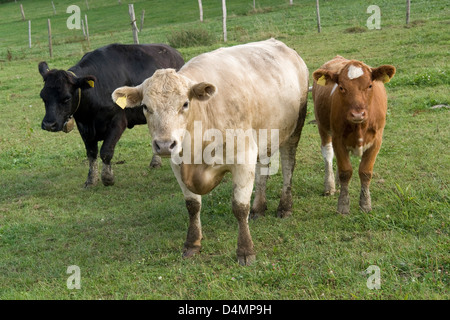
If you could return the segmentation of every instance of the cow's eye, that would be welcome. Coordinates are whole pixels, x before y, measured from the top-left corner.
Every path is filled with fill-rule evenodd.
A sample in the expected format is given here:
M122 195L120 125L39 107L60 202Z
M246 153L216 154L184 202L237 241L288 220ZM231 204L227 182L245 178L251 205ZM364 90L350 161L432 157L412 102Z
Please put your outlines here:
M151 109L150 109L144 104L142 105L143 107L144 112L146 112L150 114L152 114L153 113Z
M71 97L67 97L63 99L63 103L68 103L71 99Z
M339 90L343 93L345 92L345 89L341 86L339 86Z
M370 84L368 88L371 89L372 87L372 83L371 86Z
M189 103L187 100L183 105L183 109L187 109L189 105Z

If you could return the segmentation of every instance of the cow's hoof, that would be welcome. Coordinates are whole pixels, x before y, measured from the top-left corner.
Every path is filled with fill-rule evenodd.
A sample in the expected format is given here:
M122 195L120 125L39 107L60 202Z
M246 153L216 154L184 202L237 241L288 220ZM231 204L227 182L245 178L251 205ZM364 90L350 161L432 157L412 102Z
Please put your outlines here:
M112 176L102 176L102 182L104 186L113 186L115 182L114 180L114 176L110 175Z
M201 246L193 246L195 247L188 248L184 248L182 257L185 258L190 258L197 254L201 251Z
M372 211L372 209L371 205L361 205L360 203L360 208L364 213L368 213Z
M93 187L95 187L97 185L97 181L89 181L89 180L84 183L84 188L87 189Z
M249 216L249 219L251 219L255 220L261 217L264 217L265 215L265 211L267 210L267 206L265 203L261 205L257 205L255 208L251 208Z
M160 163L155 163L151 162L149 166L151 169L157 169L161 168L162 164Z
M341 214L346 215L350 213L350 206L348 205L338 205L337 212Z
M264 211L262 212L257 212L253 210L251 210L249 215L249 219L256 220L259 218L261 218L265 216L265 212Z
M330 189L332 190L326 190L323 195L326 196L331 196L335 194L336 192L336 190L334 189Z
M288 210L278 210L277 213L277 217L280 218L287 218L291 216L292 215L292 211Z
M244 255L242 256L238 256L238 261L241 266L250 266L256 259L256 255Z
M149 167L153 169L157 169L161 167L162 166L162 162L161 157L154 155L150 163Z

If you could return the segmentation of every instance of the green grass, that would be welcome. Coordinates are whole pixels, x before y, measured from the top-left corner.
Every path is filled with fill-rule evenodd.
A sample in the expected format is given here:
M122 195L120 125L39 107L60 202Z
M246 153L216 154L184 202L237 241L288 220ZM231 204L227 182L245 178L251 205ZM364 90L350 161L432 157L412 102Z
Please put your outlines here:
M77 131L67 134L52 134L39 129L45 109L39 95L43 83L36 67L39 61L46 60L51 68L68 68L77 62L85 52L112 42L131 43L132 38L126 1L92 1L88 12L83 1L55 1L57 16L53 15L50 1L22 1L27 18L32 21L33 48L28 48L27 23L22 21L18 5L13 2L0 4L0 280L0 299L449 299L450 270L449 209L450 121L448 108L430 109L434 104L450 104L448 93L450 68L448 64L450 11L446 1L413 1L411 12L412 25L405 27L404 1L377 1L382 13L381 29L352 34L345 30L365 28L366 9L373 1L321 1L322 34L316 34L315 1L298 1L290 8L288 1L260 0L254 13L251 1L228 0L228 44L221 41L221 9L219 1L203 1L205 23L199 23L196 1L135 1L136 16L146 9L144 30L139 35L140 42L168 42L168 37L176 30L204 29L216 36L213 45L179 48L185 59L219 47L276 37L297 50L308 66L310 73L337 54L365 61L368 65L394 64L398 72L387 86L389 106L383 144L377 160L371 190L374 210L367 215L358 210L359 182L355 174L350 184L351 214L347 216L336 215L337 196L322 197L323 168L316 125L307 123L314 119L312 99L309 99L308 114L299 147L293 181L294 215L283 221L275 217L281 186L281 173L270 178L268 184L268 212L265 218L249 222L257 255L256 264L241 268L236 261L237 224L231 210L231 181L229 176L210 194L203 197L202 220L204 237L202 253L190 260L181 259L181 251L186 235L188 218L182 195L166 159L161 170L149 170L151 144L147 128L142 125L126 131L117 146L113 162L117 183L112 187L82 188L88 169L84 146ZM84 41L81 31L67 29L65 7L76 3L89 18L90 46ZM381 268L381 290L371 290L366 287L367 276L364 272L372 264ZM81 290L68 290L66 270L72 264L81 268ZM47 43L47 18L52 18L54 57L49 59Z

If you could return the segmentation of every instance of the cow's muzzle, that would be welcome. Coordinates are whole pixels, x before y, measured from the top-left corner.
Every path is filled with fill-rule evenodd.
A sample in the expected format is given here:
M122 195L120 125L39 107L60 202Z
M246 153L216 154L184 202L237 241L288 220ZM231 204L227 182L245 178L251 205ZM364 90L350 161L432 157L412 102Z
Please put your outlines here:
M163 156L170 156L176 149L177 145L177 141L175 140L153 140L153 151L157 153L158 155Z
M350 114L349 120L354 123L357 124L365 122L367 117L366 116L366 112L364 111L359 112L353 111L351 111Z
M56 122L51 122L43 120L41 126L42 129L47 131L54 132L61 131L60 125L55 121Z

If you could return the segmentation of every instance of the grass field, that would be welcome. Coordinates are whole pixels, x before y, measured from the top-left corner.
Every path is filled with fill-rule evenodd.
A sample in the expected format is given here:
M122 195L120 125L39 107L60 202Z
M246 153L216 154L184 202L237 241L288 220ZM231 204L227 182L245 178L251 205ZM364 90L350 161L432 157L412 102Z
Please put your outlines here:
M186 61L198 54L220 47L275 37L296 49L312 72L337 54L363 61L370 65L394 64L398 72L387 86L389 105L383 145L377 159L371 190L373 211L367 214L358 210L359 180L355 174L350 184L351 212L347 217L336 213L337 196L323 198L323 166L317 129L310 121L314 119L312 99L309 99L307 119L299 146L293 182L294 210L292 217L282 220L275 217L281 186L281 173L271 177L268 183L268 211L265 218L249 222L258 259L251 267L240 267L236 260L237 223L231 211L231 181L229 175L211 194L204 196L202 205L203 249L200 255L188 260L180 258L189 219L182 195L166 158L160 170L150 170L151 142L146 125L125 132L118 144L113 162L116 184L112 187L83 188L88 169L84 146L78 132L52 134L39 129L45 110L39 94L43 84L36 65L45 59L51 68L67 69L78 61L84 53L112 42L129 43L133 42L126 1L90 0L88 11L84 1L55 0L57 14L53 15L51 0L24 1L25 16L32 21L32 49L28 48L28 23L21 20L19 5L11 1L0 5L0 299L449 299L450 277L449 205L450 153L450 120L448 108L430 109L436 104L449 104L450 2L438 0L412 0L411 24L405 27L405 1L369 0L321 1L322 33L317 33L314 1L294 1L292 8L287 0L257 0L257 11L252 11L252 1L228 0L228 43L221 42L221 1L203 1L205 22L199 23L197 1L134 1L137 18L146 9L144 29L139 35L140 43L165 42L176 31L190 28L206 30L216 37L211 46L179 48ZM76 3L89 18L90 47L80 31L66 29L66 7ZM366 9L373 3L381 8L381 30L368 30ZM66 269L72 265L80 266L81 289L68 290ZM371 264L380 268L381 288L371 290L366 285L369 275L364 272ZM47 42L47 18L52 20L54 58L49 58ZM351 160L355 168L359 160L355 158Z

